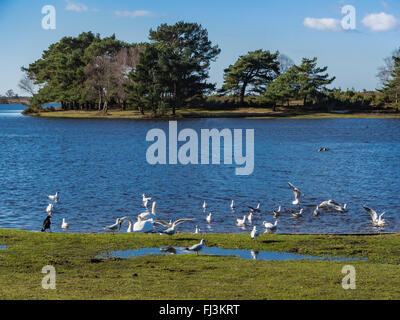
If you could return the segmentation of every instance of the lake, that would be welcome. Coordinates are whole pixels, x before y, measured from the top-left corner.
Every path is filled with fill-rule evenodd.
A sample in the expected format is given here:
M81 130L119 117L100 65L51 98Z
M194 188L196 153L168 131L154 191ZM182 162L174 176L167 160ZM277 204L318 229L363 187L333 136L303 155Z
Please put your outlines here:
M303 191L304 218L296 219L287 214L280 217L278 233L359 233L381 231L400 231L400 119L196 119L178 121L179 130L190 127L198 132L202 129L255 129L255 159L254 174L247 176L235 176L236 165L174 165L154 166L146 162L146 150L152 144L146 141L146 133L153 128L168 130L168 121L47 119L21 116L22 105L0 105L0 228L40 231L49 201L46 196L60 190L60 201L55 207L52 231L61 231L62 218L66 218L70 226L69 232L103 232L102 227L113 223L117 217L128 216L133 218L143 211L142 194L153 196L158 204L158 218L164 220L192 217L196 222L179 225L180 232L193 232L197 224L204 233L237 233L250 232L251 226L241 229L236 226L236 219L248 213L248 206L256 206L260 200L262 212L255 217L255 223L260 231L264 230L261 226L263 221L273 222L272 210L280 205L287 209L297 209L292 205L293 195L287 184L288 180ZM348 213L324 212L318 218L312 215L315 205L329 199L348 204ZM373 229L369 216L362 207L364 203L379 212L386 211L387 227L383 230ZM208 227L202 207L204 199L208 204L208 211L213 213L213 223ZM232 199L236 201L236 209L233 213L229 206ZM317 152L320 147L330 148L328 152Z

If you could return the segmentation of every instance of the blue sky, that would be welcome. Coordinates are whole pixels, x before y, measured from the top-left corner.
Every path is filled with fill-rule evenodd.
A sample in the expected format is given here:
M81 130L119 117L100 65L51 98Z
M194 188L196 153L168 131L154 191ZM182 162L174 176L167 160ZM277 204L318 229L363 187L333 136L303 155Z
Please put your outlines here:
M278 50L290 57L297 63L304 57L318 57L320 65L327 65L329 73L336 76L335 87L363 89L375 89L378 84L376 73L384 58L400 45L400 0L349 0L345 1L331 0L308 0L304 1L292 0L249 0L245 1L227 0L204 0L200 1L186 0L139 0L135 1L117 0L102 1L88 0L0 0L0 95L10 88L19 93L17 84L22 75L20 67L40 58L42 51L64 36L76 36L81 32L90 30L105 36L115 33L117 38L130 42L139 42L147 40L149 28L155 28L162 23L172 24L180 20L201 23L209 32L209 38L220 47L222 51L217 62L213 64L210 74L211 81L221 85L223 78L223 69L233 63L241 55L256 49ZM341 8L346 5L352 5L356 10L356 31L346 31L341 28L342 13ZM56 30L42 30L41 21L44 16L41 12L44 5L53 5L56 10Z

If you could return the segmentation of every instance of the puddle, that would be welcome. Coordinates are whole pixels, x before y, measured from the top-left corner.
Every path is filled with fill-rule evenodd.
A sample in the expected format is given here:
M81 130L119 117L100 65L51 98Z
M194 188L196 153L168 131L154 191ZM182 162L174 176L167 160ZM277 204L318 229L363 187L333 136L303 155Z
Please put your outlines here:
M0 245L0 250L4 250L7 249L7 246L3 245Z
M201 255L220 256L235 256L241 259L252 260L282 261L293 260L309 260L332 261L343 261L360 260L357 258L349 258L331 257L327 256L323 257L319 257L306 255L302 255L290 253L273 252L249 250L233 249L224 249L216 247L205 247L200 253ZM185 250L185 248L166 247L162 248L152 248L132 249L120 251L115 251L109 254L97 256L96 258L124 258L141 257L151 255L164 255L168 254L177 255L186 255L190 254L195 255L193 252Z

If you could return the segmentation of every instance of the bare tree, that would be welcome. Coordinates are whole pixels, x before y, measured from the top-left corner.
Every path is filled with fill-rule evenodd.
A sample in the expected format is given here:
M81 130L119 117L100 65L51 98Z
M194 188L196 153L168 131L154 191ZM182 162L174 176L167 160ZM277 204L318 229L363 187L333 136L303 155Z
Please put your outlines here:
M283 74L288 70L294 65L294 61L289 57L284 54L279 54L278 59L277 59L280 64L279 69L280 67L280 73Z
M393 57L400 57L400 48L396 50L395 50L390 57L388 57L384 58L384 65L379 67L377 76L379 79L380 83L380 87L382 87L392 80L392 73L394 69L394 61Z
M32 96L36 94L37 90L33 80L26 75L19 81L18 86L22 91L26 92L30 95Z

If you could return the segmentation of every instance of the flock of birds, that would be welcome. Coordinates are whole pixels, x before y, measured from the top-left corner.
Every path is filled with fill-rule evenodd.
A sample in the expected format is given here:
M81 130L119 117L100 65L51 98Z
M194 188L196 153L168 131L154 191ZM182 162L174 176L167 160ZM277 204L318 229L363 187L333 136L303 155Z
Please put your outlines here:
M177 227L182 224L188 222L193 222L193 219L179 219L175 221L170 220L169 222L163 221L158 219L156 210L157 206L157 202L153 201L151 211L147 208L152 199L143 194L142 199L143 205L146 211L139 214L135 223L128 217L117 218L114 224L104 227L104 230L114 233L121 230L123 224L128 223L127 233L154 233L154 227L157 225L163 229L155 232L166 235L171 236L177 233ZM304 209L301 206L302 191L289 182L288 184L294 195L294 200L291 205L297 206L297 210L284 210L281 205L277 210L273 210L274 223L265 221L261 224L265 229L264 233L271 234L275 233L278 229L278 220L281 215L285 213L290 214L295 218L303 218ZM316 206L313 215L318 216L324 211L334 211L342 213L347 212L347 204L341 204L332 200L327 200ZM244 228L247 224L252 225L257 215L261 213L261 202L254 207L248 205L249 213L241 218L236 218L236 226ZM46 209L48 215L43 223L42 232L51 229L51 220L53 217L54 206L58 203L59 195L59 191L54 195L47 196L51 201ZM383 218L384 212L380 215L375 211L369 207L363 206L364 209L370 214L372 225L381 228L385 227L386 222ZM200 243L185 249L198 253L205 246L206 240L203 239ZM253 226L250 236L254 240L260 235L257 226ZM213 222L213 213L210 212L205 218L206 221L210 226ZM61 227L64 230L68 229L69 225L64 218ZM233 211L236 209L235 202L233 199L229 208ZM205 213L207 212L207 203L205 200L202 207ZM193 233L199 234L201 230L197 225Z

